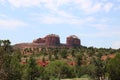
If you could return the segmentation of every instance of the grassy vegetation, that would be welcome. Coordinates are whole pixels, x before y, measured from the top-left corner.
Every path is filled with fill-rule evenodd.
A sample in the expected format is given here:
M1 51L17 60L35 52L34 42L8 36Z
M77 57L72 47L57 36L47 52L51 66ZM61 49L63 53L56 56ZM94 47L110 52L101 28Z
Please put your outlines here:
M112 48L107 49L103 48L85 47L84 46L73 48L65 48L67 47L61 48L43 48L39 49L38 47L33 49L31 48L27 48L22 50L18 49L13 49L11 45L9 40L0 40L0 79L3 80L56 80L56 79L60 80L64 79L79 80L100 80L100 79L104 80L107 78L111 79L111 80L115 79L116 80L120 80L120 78L117 76L120 76L120 68L119 70L120 64L119 65L120 60L120 49L110 49ZM116 56L112 56L111 58L111 55L118 55Z

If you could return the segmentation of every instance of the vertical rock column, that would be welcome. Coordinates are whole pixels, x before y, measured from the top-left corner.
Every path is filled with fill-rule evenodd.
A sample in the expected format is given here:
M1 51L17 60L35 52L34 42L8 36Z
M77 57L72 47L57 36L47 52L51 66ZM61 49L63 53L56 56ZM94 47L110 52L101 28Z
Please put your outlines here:
M68 46L80 46L81 44L80 40L77 36L73 35L72 35L68 37L67 36L67 41L66 42Z
M46 41L46 45L51 46L53 46L60 45L60 41L59 36L55 35L56 34L52 34L48 35L45 37Z

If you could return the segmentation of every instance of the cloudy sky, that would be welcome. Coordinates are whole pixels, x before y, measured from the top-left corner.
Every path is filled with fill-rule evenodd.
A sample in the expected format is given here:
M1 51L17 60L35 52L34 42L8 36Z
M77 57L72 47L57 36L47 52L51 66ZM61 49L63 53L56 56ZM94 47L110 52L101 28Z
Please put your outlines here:
M13 45L14 44L24 42L32 42L32 40L37 38L46 36L47 34L51 34L51 33L59 35L61 38L61 43L65 43L66 41L66 37L70 35L74 35L78 36L81 40L81 44L85 46L89 46L110 48L110 47L115 48L120 48L120 0L0 0L0 39L10 39Z

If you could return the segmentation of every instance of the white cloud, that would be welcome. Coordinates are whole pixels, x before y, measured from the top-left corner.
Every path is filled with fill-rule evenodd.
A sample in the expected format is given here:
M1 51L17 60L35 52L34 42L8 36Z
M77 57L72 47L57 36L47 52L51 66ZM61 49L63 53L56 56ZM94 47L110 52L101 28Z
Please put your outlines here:
M4 14L0 14L0 18L7 18L7 15Z
M82 36L89 37L94 37L95 38L100 37L103 38L101 37L109 38L113 39L117 37L118 40L120 38L117 36L120 36L120 31L118 30L120 30L119 26L114 26L114 27L113 29L112 25L106 24L102 24L98 23L100 24L93 24L95 23L88 25L90 26L89 29L91 27L92 29L92 27L96 29L99 29L95 31L95 32L82 34ZM118 28L115 28L116 27ZM91 31L90 30L90 32L91 32ZM98 32L96 32L96 31L97 31Z
M40 20L40 22L47 24L52 24L63 23L63 20L59 17L52 16L48 15L50 16L44 15L39 18Z
M118 5L113 9L117 11L120 10L120 5Z
M68 4L73 1L71 0L57 0L57 5L60 6L61 5Z
M58 11L59 11L60 7L69 5L73 7L74 8L78 8L76 9L81 10L87 13L95 13L100 11L105 10L105 12L109 12L113 6L113 2L112 4L109 0L109 3L108 1L103 3L102 1L97 1L99 0L95 1L97 0L8 0L9 3L13 6L17 8L23 7L27 7L40 6L38 7L42 6L40 7L50 10L51 12ZM0 0L2 2L6 1L4 0Z
M98 3L94 5L94 6L88 11L92 13L100 11L102 7L102 3Z
M98 37L107 37L105 38L110 37L112 38L120 35L120 32L115 30L109 31L111 30L102 30L104 31L93 32L95 33L90 33L82 34L82 36L89 37L95 37L93 38Z
M6 1L4 0L0 0L0 3L4 3Z
M27 24L21 21L17 20L10 20L0 19L0 28L5 29L13 29L19 27L26 26Z
M99 30L106 30L107 29L109 25L105 24L101 24L103 23L99 24L101 23L97 24L92 24L91 27L93 27Z
M6 1L4 0L0 0L0 4L4 5Z
M76 17L70 14L71 13L66 13L66 12L61 10L57 10L56 12L59 16L67 18L74 18Z
M100 1L90 0L8 0L9 3L13 6L17 8L24 7L39 6L41 6L43 9L47 10L46 9L50 11L50 12L47 13L50 15L43 15L39 17L38 15L38 17L41 22L47 24L47 23L50 24L58 23L61 24L59 23L75 24L84 24L84 23L93 21L95 19L92 17L81 18L77 16L76 16L69 12L69 14L66 9L66 11L60 8L63 6L69 5L74 7L73 8L76 8L76 6L79 11L82 10L82 12L89 13L87 14L95 13L103 10L102 9L106 10L105 11L105 12L109 12L113 6L113 4L109 2L108 2L104 4ZM99 25L95 25L96 27L101 28L100 26L104 27L107 25L103 25L97 24ZM74 6L73 5L74 3Z
M8 0L9 3L13 6L18 8L21 7L28 7L35 6L39 6L41 0Z
M100 0L104 2L109 1L107 0Z
M76 0L75 3L77 4L78 8L84 11L89 14L91 13L95 13L103 10L106 12L109 12L113 7L113 3L109 2L107 2L103 3L102 1L98 1L96 2L93 0Z
M120 48L120 40L118 41L113 42L112 47L113 48L117 49Z
M81 25L85 23L85 24L89 22L93 22L94 21L94 17L92 17L82 18L70 15L63 15L61 14L57 16L49 14L45 15L46 14L42 15L35 14L33 15L35 22L37 19L37 22L41 22L43 24L63 24L61 23L66 24L68 24ZM36 15L36 16L35 17L35 15Z
M85 17L85 21L89 22L93 22L95 19L95 18L91 16L86 18Z
M105 11L106 12L108 12L112 9L113 5L113 4L109 2L105 4L103 8Z
M75 4L77 5L79 9L81 9L85 11L88 11L89 8L91 8L92 2L92 0L91 1L89 0L75 0Z
M44 0L44 7L52 11L58 10L57 9L58 7L56 2L52 0Z
M94 13L100 11L102 7L102 3L100 2L96 2L96 4L94 0L76 0L75 2L78 6L78 8L86 12L87 13Z

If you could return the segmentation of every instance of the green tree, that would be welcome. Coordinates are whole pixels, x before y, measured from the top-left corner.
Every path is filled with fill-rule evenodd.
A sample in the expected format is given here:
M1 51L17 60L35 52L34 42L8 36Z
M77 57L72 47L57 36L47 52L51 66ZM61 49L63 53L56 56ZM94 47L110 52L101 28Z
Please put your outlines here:
M115 58L112 59L108 62L107 67L107 72L108 70L110 80L120 80L120 76L119 78L120 74L120 53L118 53Z
M78 66L82 65L82 60L83 54L79 54L77 55L76 56L76 62Z
M39 67L37 65L35 60L31 54L29 61L28 59L28 63L23 66L23 74L25 75L22 75L22 80L38 80L36 79L40 76L39 71Z
M67 58L67 50L66 49L62 49L60 55L61 53L62 58Z
M20 63L21 57L20 53L21 54L18 50L14 52L11 58L10 65L10 70L9 79L7 80L21 80L22 72L22 67Z
M96 69L95 75L98 80L104 80L105 79L106 67L106 62L102 61L101 58L93 58L93 64L95 65Z
M68 64L63 61L57 60L58 61L54 61L49 64L46 68L45 70L46 74L50 75L46 77L50 78L49 79L53 77L58 78L60 80L61 78L65 78L70 77L68 78L72 77L72 72L74 71L70 71L73 69L69 66L68 65Z
M12 53L13 50L10 44L11 42L8 40L0 40L0 79L5 80L9 80L10 68L11 56L13 52Z

